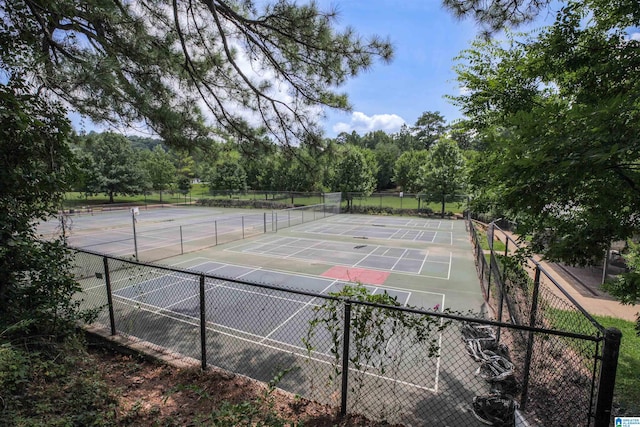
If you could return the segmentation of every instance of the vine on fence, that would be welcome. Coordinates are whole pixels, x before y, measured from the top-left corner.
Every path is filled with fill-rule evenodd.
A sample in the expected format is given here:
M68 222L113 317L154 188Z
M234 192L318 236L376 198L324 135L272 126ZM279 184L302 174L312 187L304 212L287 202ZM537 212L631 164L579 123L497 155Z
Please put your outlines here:
M397 299L386 292L372 295L364 285L345 285L341 291L329 294L340 299L331 299L314 308L316 315L310 322L307 334L303 341L310 358L315 352L320 352L318 335L327 331L330 337L330 347L328 351L332 360L332 372L329 377L329 384L336 387L342 374L342 354L344 338L344 305L347 301L352 303L350 328L349 365L353 373L349 377L348 391L351 404L355 406L365 394L365 388L372 385L379 389L386 380L385 395L397 397L398 382L394 380L405 370L424 366L428 359L440 357L440 334L451 322L439 317L390 308L402 306ZM380 415L383 419L394 409L382 404L377 409L388 413ZM397 411L401 406L400 401L395 407ZM435 306L434 311L441 307Z

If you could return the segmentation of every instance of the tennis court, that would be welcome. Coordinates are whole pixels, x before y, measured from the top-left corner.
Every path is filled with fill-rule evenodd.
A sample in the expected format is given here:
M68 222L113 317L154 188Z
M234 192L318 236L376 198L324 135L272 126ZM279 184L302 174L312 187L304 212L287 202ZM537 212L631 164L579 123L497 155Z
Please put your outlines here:
M327 379L336 364L336 349L341 347L330 327L321 321L312 336L308 335L312 325L325 315L327 298L294 293L289 290L325 295L337 292L347 285L362 284L373 295L387 293L403 306L429 310L479 310L484 300L477 281L473 256L463 221L353 215L325 215L324 210L264 212L228 212L217 207L211 215L200 209L174 220L141 212L138 218L138 248L142 254L162 250L160 260L169 270L150 265L113 262L111 280L116 325L123 333L140 338L161 351L168 349L195 358L200 357L197 345L200 327L206 328L206 357L213 365L267 382L284 365L298 367L305 379L294 376L286 383L286 389L327 402L332 400L331 388L313 384L313 378ZM379 387L396 393L412 405L419 405L423 398L444 399L460 387L467 393L480 393L482 386L467 376L471 367L456 328L435 329L428 340L417 339L417 332L409 327L398 328L392 319L384 317L384 339L376 335L365 339L375 351L363 366L349 365L355 383L374 393L357 404L376 408L376 402L387 401L386 397L373 398ZM130 212L122 226L96 227L75 230L73 237L96 249L112 248L114 255L132 253L132 239L127 235L132 219ZM104 296L104 281L97 274L102 268L96 264L82 285L98 300ZM223 234L228 223L233 239L216 244ZM358 349L351 345L348 355L355 360ZM177 238L170 232L180 226L181 235ZM167 256L166 244L174 249L174 256ZM186 250L192 240L204 243ZM431 338L436 340L438 351L434 356ZM416 315L415 321L421 323L425 320Z
M451 252L443 254L433 253L423 249L401 248L372 244L357 243L357 244L314 239L285 237L273 239L259 239L246 244L236 246L228 249L230 251L274 257L278 258L322 261L328 264L340 265L419 275L423 273L427 276L448 279L451 266Z
M302 357L308 357L307 350L303 345L306 329L300 329L300 324L308 324L323 301L314 297L254 286L250 284L207 278L204 285L204 308L207 321L206 327L213 331L268 348L290 352ZM112 283L114 290L113 295L117 303L190 324L197 324L201 318L198 275L162 271L146 272L144 278L122 275ZM193 271L256 283L278 283L285 287L291 287L325 295L338 292L349 283L336 279L308 276L228 264L202 259L196 259L181 266ZM405 385L413 388L436 391L438 379L439 357L430 361L430 366L405 364L400 379L397 372L392 379L379 374L380 379L391 381L403 381ZM311 356L321 362L330 364L333 358L328 330L320 330ZM416 299L413 292L379 286L365 285L371 294L388 294L404 307ZM439 309L445 304L444 294L422 292L417 299ZM409 340L404 336L382 344L401 351L404 344L400 339ZM426 368L430 373L424 383L415 383L415 369L420 369L422 379ZM259 312L260 316L247 316L246 311L249 306L252 312ZM370 361L374 367L379 361ZM134 268L130 274L137 274Z

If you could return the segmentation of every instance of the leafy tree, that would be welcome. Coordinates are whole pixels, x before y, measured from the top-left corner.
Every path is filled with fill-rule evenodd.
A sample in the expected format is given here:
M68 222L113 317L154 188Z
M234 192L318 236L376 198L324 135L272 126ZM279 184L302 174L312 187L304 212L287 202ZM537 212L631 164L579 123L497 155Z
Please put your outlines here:
M152 189L159 192L160 196L160 202L162 202L162 192L170 188L170 186L175 180L176 169L171 161L171 157L160 145L156 145L142 163L142 166L146 171Z
M0 86L0 188L0 297L0 340L10 340L16 337L63 336L73 330L76 320L89 318L89 314L79 311L79 301L74 297L80 289L71 272L71 260L61 240L45 241L37 239L35 227L38 221L43 220L56 213L61 203L72 169L72 156L68 143L72 137L70 124L59 106L48 102L40 96L31 94L31 88L20 81L12 80Z
M429 201L436 201L441 203L441 214L444 218L445 212L445 204L448 197L458 195L465 185L465 160L455 141L445 138L441 138L428 152L427 162L420 169L420 175L418 179L418 183L422 188L422 192Z
M376 130L378 131L369 132L363 136L360 142L361 147L373 150L379 144L387 144L392 142L392 137L385 132L381 130Z
M90 193L103 193L109 196L109 202L113 204L115 194L131 195L140 193L145 186L144 177L137 162L137 157L131 146L130 142L123 135L110 132L99 134L92 134L87 137L86 144L88 152L91 156L93 172L89 172L90 180L88 186Z
M411 132L411 130L407 124L403 124L398 132L392 136L394 142L399 148L401 152L404 152L414 150L419 150L422 148L419 142Z
M83 2L73 0L43 1L5 0L0 5L3 23L0 33L4 48L0 52L0 60L9 74L25 74L46 93L65 100L82 114L97 122L132 123L143 121L171 146L189 145L212 133L209 125L222 127L248 141L258 139L248 121L258 116L268 132L281 143L290 144L308 133L316 132L317 105L341 109L349 109L347 97L333 89L372 65L374 59L388 60L393 56L390 43L377 37L365 39L349 28L339 32L333 25L338 14L333 10L321 12L315 4L299 4L294 1L261 2L232 0L196 1L141 0L134 2L88 0ZM278 91L283 87L296 97L293 101L284 97Z
M355 192L362 193L365 195L370 195L375 187L376 181L375 177L376 171L374 163L375 159L370 151L353 146L344 146L339 154L338 159L335 165L335 175L333 176L332 191L340 191L344 193ZM351 208L351 199L347 194L345 198L348 204L347 209Z
M177 187L179 192L184 196L185 196L185 202L186 200L186 195L191 191L192 183L191 178L190 178L186 176L182 176L177 179Z
M640 83L632 76L637 75L638 51L639 42L624 37L626 26L640 15L640 5L636 4L630 9L618 9L603 1L589 3L593 8L574 2L563 9L554 25L538 33L525 43L513 41L505 46L483 42L464 54L469 65L463 66L459 76L471 92L456 99L482 132L490 147L475 167L490 195L519 225L521 234L533 234L532 250L543 253L549 258L575 264L586 264L602 258L611 241L629 238L640 229L639 219L634 213L640 209L640 176L639 107ZM585 26L582 18L587 13L593 14L592 24Z
M427 111L422 113L420 117L416 121L412 129L415 138L420 144L420 149L428 149L441 137L446 133L447 129L446 123L444 117L438 112L433 112Z
M362 138L355 130L350 133L342 132L336 137L336 142L341 145L344 145L348 144L356 146L361 146L361 140Z
M394 168L396 161L401 156L399 147L392 143L380 143L373 149L378 166L377 179L377 183L376 187L381 190L391 188L395 185L393 180L394 174Z
M395 163L393 180L401 187L403 191L411 193L417 193L421 189L418 183L418 179L420 174L420 169L428 160L428 151L424 150L420 150L418 151L409 151L402 153Z
M547 258L573 264L590 264L601 260L611 241L628 239L640 231L640 139L640 82L638 71L640 60L640 42L630 36L640 24L640 3L633 1L588 0L583 2L571 0L558 13L554 24L521 40L509 40L505 43L478 42L460 58L466 62L458 68L459 80L470 92L455 99L479 131L487 148L474 166L475 188L485 187L478 200L486 205L493 204L517 221L521 235L532 235L531 250L543 254ZM624 301L635 297L633 273L614 286L616 296Z
M216 191L224 190L229 192L230 197L233 192L243 192L247 191L246 174L240 162L240 156L238 152L234 151L229 151L223 153L218 161L211 170L207 180L209 184L209 189L214 195Z
M158 146L166 150L164 146L163 141L157 138L143 137L132 135L126 137L131 143L133 149L137 151L138 150L148 150L152 151Z

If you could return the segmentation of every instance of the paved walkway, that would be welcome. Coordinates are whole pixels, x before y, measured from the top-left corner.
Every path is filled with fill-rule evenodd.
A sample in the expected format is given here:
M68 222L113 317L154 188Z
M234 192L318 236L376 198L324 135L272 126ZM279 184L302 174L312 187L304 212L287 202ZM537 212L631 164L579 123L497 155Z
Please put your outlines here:
M605 296L588 296L584 294L583 287L578 281L565 273L562 270L558 265L544 261L538 256L533 257L538 261L546 271L553 275L554 279L590 314L614 317L631 321L635 321L638 313L640 312L640 305L624 305L615 300ZM515 241L516 237L509 232L502 230L494 235L504 242L503 232ZM560 291L552 286L552 290L559 295L563 295Z
M558 267L552 264L537 259L546 270L550 273L555 273L554 278L589 314L608 316L625 319L631 321L635 321L637 313L640 312L640 305L624 305L615 300L599 297L587 297L580 292L581 285L571 278L567 278L563 275Z

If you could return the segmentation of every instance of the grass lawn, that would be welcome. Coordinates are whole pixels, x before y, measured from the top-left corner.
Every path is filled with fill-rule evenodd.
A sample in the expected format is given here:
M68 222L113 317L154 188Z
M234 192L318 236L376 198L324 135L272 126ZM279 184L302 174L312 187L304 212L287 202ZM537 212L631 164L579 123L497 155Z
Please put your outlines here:
M615 394L614 401L627 416L635 416L640 415L640 337L636 335L633 322L611 317L601 316L594 316L604 327L614 327L618 329L622 332L622 339L616 379Z
M418 209L418 199L415 197L405 197L401 198L396 195L372 195L369 197L353 197L353 206L369 206L385 208L402 209ZM461 213L464 209L466 205L466 200L463 202L449 202L445 204L445 212ZM441 212L441 203L429 203L421 202L419 207L424 208L428 207L435 212Z

